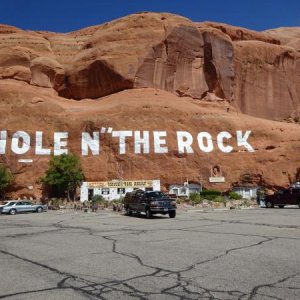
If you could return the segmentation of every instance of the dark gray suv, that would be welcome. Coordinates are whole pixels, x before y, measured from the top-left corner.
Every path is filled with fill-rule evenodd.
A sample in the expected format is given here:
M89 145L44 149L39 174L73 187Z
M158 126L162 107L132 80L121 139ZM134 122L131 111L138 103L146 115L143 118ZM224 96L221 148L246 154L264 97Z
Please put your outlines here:
M267 208L271 208L275 206L277 206L280 208L284 208L284 206L289 205L298 205L300 209L300 188L287 188L289 189L280 190L276 192L272 195L266 195L264 200Z
M126 193L123 203L124 207L126 211L127 215L131 215L132 212L141 213L145 213L147 218L151 218L154 214L161 214L165 215L168 214L170 218L175 218L176 214L176 201L163 193L159 191L149 191L137 190L132 192Z

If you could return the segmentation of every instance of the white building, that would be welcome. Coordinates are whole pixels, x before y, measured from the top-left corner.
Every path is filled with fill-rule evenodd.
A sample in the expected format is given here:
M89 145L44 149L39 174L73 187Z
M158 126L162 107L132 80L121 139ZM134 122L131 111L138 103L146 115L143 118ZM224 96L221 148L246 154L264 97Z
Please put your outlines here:
M169 187L169 194L174 194L177 196L184 196L188 197L191 193L200 193L202 190L202 188L200 184L191 183L187 183L187 182L183 184L171 184Z
M237 186L233 188L232 191L242 196L243 199L247 199L250 200L257 197L257 192L259 188L260 187L254 186L256 187L242 186Z
M81 203L88 200L91 200L93 196L97 195L101 195L104 199L109 200L115 200L125 196L126 192L132 192L133 190L140 189L147 191L160 191L160 180L142 180L126 181L115 180L111 181L87 182L83 182L81 186L80 199Z

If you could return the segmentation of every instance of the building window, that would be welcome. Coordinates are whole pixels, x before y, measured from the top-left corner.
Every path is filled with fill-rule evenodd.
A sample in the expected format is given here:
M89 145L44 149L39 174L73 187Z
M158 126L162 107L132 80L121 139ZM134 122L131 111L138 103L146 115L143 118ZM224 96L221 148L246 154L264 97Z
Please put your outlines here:
M178 188L173 188L172 191L173 194L178 195L179 193Z
M184 187L181 188L181 193L182 195L186 195L187 193L187 189Z
M118 194L125 194L125 188L118 188L117 191Z
M110 193L110 192L109 188L103 188L102 191L102 195L109 195Z
M94 195L94 189L88 189L88 200L92 200L92 199Z

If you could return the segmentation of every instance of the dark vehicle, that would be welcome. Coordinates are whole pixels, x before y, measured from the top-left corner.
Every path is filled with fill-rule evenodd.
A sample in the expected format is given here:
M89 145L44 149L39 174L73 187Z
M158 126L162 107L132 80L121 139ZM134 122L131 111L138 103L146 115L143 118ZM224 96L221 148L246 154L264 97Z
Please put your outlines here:
M289 189L280 190L275 193L272 195L266 195L264 200L267 208L274 208L272 207L277 206L280 208L284 208L284 206L289 205L298 205L300 209L300 189L298 188L287 188Z
M123 203L124 207L126 211L127 215L131 215L133 212L140 213L145 213L147 218L151 218L154 214L161 214L165 215L168 214L170 218L175 218L176 214L176 201L163 193L159 191L149 191L137 190L132 192L126 193Z

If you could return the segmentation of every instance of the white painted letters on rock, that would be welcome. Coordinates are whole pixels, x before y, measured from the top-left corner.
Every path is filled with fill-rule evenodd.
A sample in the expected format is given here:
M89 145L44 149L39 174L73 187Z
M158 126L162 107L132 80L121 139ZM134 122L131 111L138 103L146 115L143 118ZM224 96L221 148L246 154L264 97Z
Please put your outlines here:
M225 146L224 143L225 138L227 140L228 140L232 138L232 135L230 133L226 132L220 132L217 137L217 144L220 150L225 153L229 153L232 152L233 148L233 147L229 145Z
M192 135L188 132L184 131L178 131L177 134L178 151L180 154L185 153L194 153L193 148L192 150L193 139Z
M67 140L65 139L68 139L68 132L55 132L54 135L54 154L55 156L63 154L68 154L68 149L66 148L62 148L67 146Z
M154 140L154 153L168 153L168 147L167 147L163 145L166 145L166 140L165 138L167 135L166 131L155 131L153 132Z
M88 133L87 132L83 132L82 134L81 143L81 152L83 156L87 156L90 148L92 155L99 155L100 151L100 145L99 136L99 132L93 132L93 137Z
M201 151L206 152L212 152L214 148L213 144L212 137L208 132L200 132L197 137L199 147Z
M125 154L126 152L126 137L132 137L132 131L113 131L112 134L113 137L118 137L119 139L119 154Z
M149 154L150 152L150 146L149 135L149 131L143 131L143 137L141 137L141 131L135 131L134 134L134 153L137 154L142 154L140 153ZM143 146L143 152L141 149Z
M77 146L81 147L81 155L86 156L91 155L95 156L100 155L100 140L110 138L118 138L118 151L121 156L129 152L136 154L148 154L152 153L159 154L164 154L169 152L169 148L166 131L133 131L129 130L117 131L111 129L107 131L99 129L99 131L95 131L91 133L85 132L81 132L81 143ZM230 133L226 131L219 132L216 136L212 136L209 132L204 131L198 132L198 134L193 136L190 132L184 131L176 131L177 150L179 154L192 154L200 152L209 153L216 151L220 151L224 153L230 153L235 149L235 151L245 150L249 152L255 152L249 141L251 130L241 131L243 130L236 130L236 138ZM19 155L29 152L32 146L35 150L35 155L51 155L52 151L55 156L68 153L68 142L69 132L54 132L53 137L53 150L44 140L45 136L42 131L35 131L35 140L31 139L31 135L24 131L18 131L11 134L6 130L0 130L0 155L5 155L10 146L12 153ZM11 145L8 145L9 141L9 137L11 137ZM127 149L126 146L134 145Z
M43 132L39 131L38 131L36 133L36 145L35 154L38 155L50 155L51 153L51 149L49 148L43 148Z
M5 154L6 152L6 145L7 135L7 131L3 130L5 131L0 131L0 154Z
M250 129L249 131L248 129L243 136L243 134L242 131L237 131L237 146L243 146L250 152L255 152L253 148L247 141L251 133Z
M28 152L30 148L30 135L24 131L17 131L17 132L13 134L12 138L11 149L15 154L24 154Z

